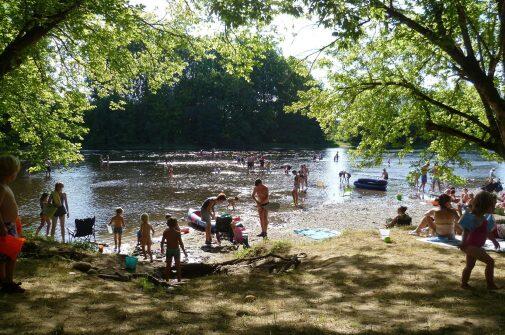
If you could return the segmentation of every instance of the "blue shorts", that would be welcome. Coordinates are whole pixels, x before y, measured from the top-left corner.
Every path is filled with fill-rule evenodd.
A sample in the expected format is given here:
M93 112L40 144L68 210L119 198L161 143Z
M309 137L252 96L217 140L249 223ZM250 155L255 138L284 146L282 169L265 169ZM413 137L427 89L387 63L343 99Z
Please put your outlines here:
M123 232L123 227L113 227L113 233L115 234L119 234L120 236Z
M422 175L421 178L421 182L423 183L427 183L427 175Z

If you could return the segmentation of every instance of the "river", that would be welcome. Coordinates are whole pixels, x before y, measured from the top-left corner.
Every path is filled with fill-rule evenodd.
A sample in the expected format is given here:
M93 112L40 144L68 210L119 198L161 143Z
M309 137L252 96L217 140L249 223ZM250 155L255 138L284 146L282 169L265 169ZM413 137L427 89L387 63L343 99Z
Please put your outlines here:
M20 207L20 215L25 223L38 223L40 193L51 191L57 181L64 183L70 207L70 217L67 226L72 228L74 219L92 216L96 217L98 236L106 233L106 223L113 214L116 207L123 207L127 226L126 235L133 236L139 224L139 216L147 211L154 226L163 223L165 213L170 213L178 218L184 217L189 207L199 207L205 198L223 192L230 196L238 196L240 200L234 215L238 215L253 228L257 226L256 215L250 197L255 178L261 178L270 189L272 201L280 204L280 209L272 213L270 219L274 226L281 227L293 211L291 193L293 177L284 175L281 165L290 164L296 170L302 163L309 166L309 190L304 198L304 210L309 211L319 205L330 205L349 201L353 196L370 203L401 194L406 196L414 192L407 184L405 179L412 163L419 161L417 152L399 160L395 152L388 153L387 158L392 157L390 166L386 163L378 167L358 169L351 166L346 148L320 150L324 158L313 162L314 150L273 150L262 152L272 163L271 173L257 171L249 174L245 166L235 163L236 155L259 154L255 152L218 151L215 156L201 156L196 152L183 151L163 152L134 151L84 152L85 160L80 164L67 168L54 169L51 178L46 178L43 173L19 176L12 186ZM387 192L365 192L354 190L349 197L339 185L338 174L339 170L348 170L352 175L351 182L360 177L379 178L383 167L387 168L390 178ZM505 164L487 161L475 154L467 154L466 158L472 161L472 171L455 167L457 174L469 179L475 187L485 179L491 167L497 167L496 175L505 181ZM167 156L174 169L174 178L169 178L164 162ZM110 157L110 165L101 166L98 160L98 153ZM333 161L334 154L338 149L340 158L338 162ZM220 208L220 213L227 208Z

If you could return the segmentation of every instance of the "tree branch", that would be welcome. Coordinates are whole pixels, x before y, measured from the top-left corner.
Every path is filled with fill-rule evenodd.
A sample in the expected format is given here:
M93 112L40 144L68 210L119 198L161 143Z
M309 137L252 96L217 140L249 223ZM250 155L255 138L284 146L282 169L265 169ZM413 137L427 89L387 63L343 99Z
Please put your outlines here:
M459 1L456 5L457 12L458 16L458 23L460 27L463 38L463 40L467 54L468 57L475 58L475 56L471 41L468 30L467 25L467 18L466 13L464 8Z
M437 124L428 119L425 123L426 131L435 131L443 133L463 139L469 141L478 145L483 148L493 151L498 151L496 143L485 141L474 136L463 132L445 125Z
M30 47L36 44L47 35L50 31L67 18L75 10L81 6L84 0L77 0L71 4L71 5L52 15L38 20L29 28L24 28L20 30L18 34L5 48L0 54L0 80L8 73L19 66L23 60L26 50Z
M409 90L420 99L440 108L446 111L450 114L459 116L473 123L485 131L485 132L490 133L491 129L486 125L480 121L477 117L462 112L452 107L429 96L414 86L413 84L405 82L400 82L390 81L388 82L371 82L361 83L355 87L351 87L339 88L342 89L349 89L361 87L365 90L374 88L380 86L396 86L405 88Z

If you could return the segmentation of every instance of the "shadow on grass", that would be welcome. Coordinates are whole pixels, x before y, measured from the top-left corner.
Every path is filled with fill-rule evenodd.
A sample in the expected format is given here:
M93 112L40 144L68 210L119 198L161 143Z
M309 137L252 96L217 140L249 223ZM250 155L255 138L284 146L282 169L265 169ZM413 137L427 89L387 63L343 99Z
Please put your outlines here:
M489 293L485 290L465 291L459 289L459 266L461 256L454 253L448 254L439 249L423 251L453 262L446 268L435 262L415 262L416 257L403 259L400 251L382 244L371 247L365 244L356 246L357 253L336 255L325 258L312 257L303 262L298 270L280 275L270 275L266 273L217 275L195 279L169 293L157 290L143 292L135 283L108 282L85 274L71 274L69 263L53 260L21 261L18 272L20 279L27 282L28 293L15 296L0 296L0 313L4 322L0 334L21 333L53 333L57 330L67 333L151 333L165 331L170 334L232 333L237 334L342 334L351 332L357 334L448 334L497 332L504 326L504 293ZM391 251L383 257L367 253L375 252L381 255L386 249ZM243 299L248 295L254 296L250 302Z

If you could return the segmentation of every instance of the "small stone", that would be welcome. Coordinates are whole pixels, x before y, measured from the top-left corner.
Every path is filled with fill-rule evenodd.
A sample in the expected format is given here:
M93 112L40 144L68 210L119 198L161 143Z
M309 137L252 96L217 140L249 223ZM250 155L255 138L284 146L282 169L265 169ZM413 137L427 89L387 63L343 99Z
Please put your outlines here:
M88 272L92 267L93 266L89 263L85 262L75 262L72 264L72 268L79 271L84 272Z
M244 301L247 303L251 303L255 301L256 299L257 298L253 295L247 295L244 297Z

